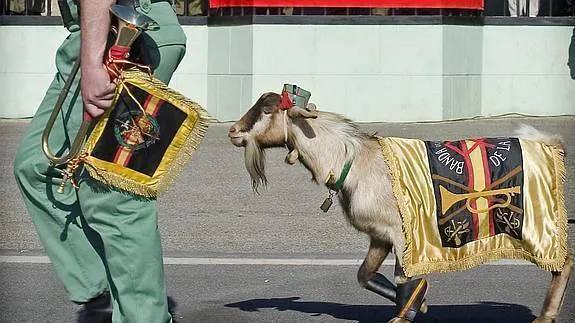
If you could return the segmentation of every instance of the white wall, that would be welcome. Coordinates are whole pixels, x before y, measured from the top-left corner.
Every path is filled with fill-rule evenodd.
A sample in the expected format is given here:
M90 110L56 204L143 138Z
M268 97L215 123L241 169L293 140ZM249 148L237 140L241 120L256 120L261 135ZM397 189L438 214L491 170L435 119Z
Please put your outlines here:
M437 120L514 112L541 115L575 114L575 81L571 79L567 61L573 26L464 26L442 25L247 25L242 26L183 26L188 38L188 51L172 81L171 86L202 105L220 121L237 120L264 91L280 91L284 83L295 83L311 91L312 99L320 108L345 114L357 121L404 121ZM5 103L0 106L0 117L24 117L32 115L54 74L53 55L59 43L67 35L64 28L56 26L0 26L0 93Z
M208 26L185 26L185 30L187 38L186 51L186 55L180 64L169 85L173 88L204 107L208 106L207 97L208 90L207 75L208 68L206 63L208 59Z
M574 32L573 27L531 26L520 27L486 26L484 30L484 47L482 85L483 114L488 115L502 114L510 111L528 114L575 114L575 81L571 79L568 65L570 40Z
M59 45L67 36L67 32L63 27L51 26L0 26L0 97L2 98L0 106L0 117L15 118L29 116L33 114L43 97L46 90L53 79L55 71L54 55Z
M443 119L448 119L477 116L482 114L482 101L481 96L482 90L481 79L482 75L483 37L483 27L477 26L445 26L443 29L443 103Z
M395 121L419 119L440 119L442 115L441 92L442 58L441 41L442 37L441 26L376 26L372 25L356 26L333 26L329 25L309 26L286 25L280 29L265 25L256 25L254 33L254 97L265 90L279 90L284 82L297 84L313 92L311 100L317 103L320 108L336 111L347 115L358 121L373 121L378 120Z

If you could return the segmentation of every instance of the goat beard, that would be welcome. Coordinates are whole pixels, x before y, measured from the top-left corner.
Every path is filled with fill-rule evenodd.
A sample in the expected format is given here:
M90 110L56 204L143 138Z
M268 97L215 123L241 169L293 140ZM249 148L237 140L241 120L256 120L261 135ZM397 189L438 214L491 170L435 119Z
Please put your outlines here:
M252 182L252 187L255 192L257 192L260 185L267 186L267 179L265 173L265 152L261 146L253 139L248 139L245 146L244 155L244 159L246 168L251 178Z

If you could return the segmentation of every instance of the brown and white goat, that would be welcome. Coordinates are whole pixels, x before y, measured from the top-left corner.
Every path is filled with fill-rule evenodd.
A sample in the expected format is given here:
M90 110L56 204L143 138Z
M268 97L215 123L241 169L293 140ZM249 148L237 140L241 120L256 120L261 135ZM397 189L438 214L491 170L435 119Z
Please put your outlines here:
M229 137L234 146L245 147L245 164L255 190L261 185L267 183L264 167L265 163L263 151L267 148L287 146L289 152L285 160L291 164L299 160L312 174L314 180L318 183L325 183L327 178L334 173L339 174L347 161L353 159L353 166L350 170L338 195L340 203L348 220L356 229L365 233L371 238L368 252L358 272L358 281L364 287L391 299L395 296L387 297L374 282L385 285L377 271L393 247L396 257L396 284L403 284L410 281L412 277L405 277L401 269L402 254L405 244L400 213L393 192L388 167L383 157L377 138L362 133L353 122L337 114L293 107L286 111L280 110L281 96L275 93L267 93L262 95L252 108L237 122L229 129ZM570 255L562 272L554 272L551 284L538 322L552 322L559 312L567 282L574 259ZM531 139L542 141L551 140L538 133L530 135ZM408 321L405 317L398 315L391 321L396 322ZM425 311L425 304L421 308L417 307L415 311Z

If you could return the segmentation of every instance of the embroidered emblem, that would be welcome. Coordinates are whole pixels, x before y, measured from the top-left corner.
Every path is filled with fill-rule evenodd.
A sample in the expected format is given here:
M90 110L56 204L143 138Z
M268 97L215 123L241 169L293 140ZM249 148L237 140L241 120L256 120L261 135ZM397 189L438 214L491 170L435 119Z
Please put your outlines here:
M155 118L148 114L144 114L140 111L134 110L123 111L116 119L114 126L114 133L118 143L122 146L132 150L136 150L148 147L159 140L160 132L159 124Z

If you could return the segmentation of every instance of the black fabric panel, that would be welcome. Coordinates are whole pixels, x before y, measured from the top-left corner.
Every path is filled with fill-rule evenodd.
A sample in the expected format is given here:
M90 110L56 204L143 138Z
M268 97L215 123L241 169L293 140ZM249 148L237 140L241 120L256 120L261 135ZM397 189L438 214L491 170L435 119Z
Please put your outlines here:
M152 176L155 172L178 130L187 117L185 113L168 102L163 102L156 114L154 118L159 126L159 139L149 145L134 150L127 166L128 168L149 176ZM131 115L135 117L141 115L141 110L124 89L121 94L100 138L92 152L92 156L105 161L113 162L116 152L122 147L117 136L118 128L122 121L126 121ZM148 93L137 87L129 85L130 91L142 106L148 97Z
M156 117L156 119L160 127L160 139L148 147L140 149L135 151L127 167L152 177L161 161L166 151L170 145L180 127L185 120L187 116L184 112L175 107L168 102L164 102L160 108Z
M522 160L521 147L518 139L514 138L506 138L495 142L496 147L492 148L487 148L487 153L490 157L489 162L491 173L491 182L493 183L498 179L503 177L512 170L517 167L522 167ZM518 239L522 239L522 233L523 213L518 214L507 208L497 208L491 211L494 219L495 234L506 233ZM497 186L493 189L513 187L517 186L521 187L521 193L511 196L511 204L523 210L523 170L520 173ZM511 217L519 224L518 227L511 230L506 230L507 222L500 216ZM504 157L505 161L501 161ZM505 195L501 198L505 199Z
M453 194L466 194L471 192L435 176L439 175L467 187L469 179L469 172L463 156L450 146L460 150L465 141L443 142L426 141L427 154L433 185L437 208L436 214L439 233L444 247L460 247L474 240L476 233L473 224L473 214L465 207L467 199L463 198L451 206L443 216L442 212L442 200L440 185ZM522 157L521 148L517 138L488 138L483 140L486 144L487 163L490 171L490 184L505 176L518 167L522 167ZM523 220L522 212L515 212L507 207L498 207L489 211L489 216L493 222L494 234L507 234L520 240ZM489 189L494 190L519 186L521 191L510 198L511 205L523 210L523 175L522 171L507 180ZM490 200L490 205L503 203L508 198L503 193L493 196L485 196ZM455 228L460 227L456 239L453 233ZM455 211L464 208L459 213L452 215ZM499 202L494 201L495 198L503 201Z
M114 128L117 121L117 117L125 111L130 109L130 105L135 105L125 91L122 91L114 109L111 113L104 130L100 138L94 148L91 155L97 158L105 161L112 162L117 151L121 147L115 135ZM131 87L135 95L140 101L142 96L141 90Z
M427 152L431 175L439 175L450 179L467 187L468 170L465 166L464 157L444 145L448 143L457 148L461 148L461 142L434 142L426 141ZM449 240L445 232L452 224L451 220L442 225L440 221L442 217L441 211L440 184L452 193L458 194L469 193L457 186L432 178L434 192L436 200L437 210L438 229L442 240L443 247L458 247L454 239ZM473 224L471 213L464 211L453 217L452 221ZM467 232L459 235L462 246L469 242L473 241L473 230L470 224ZM456 210L465 206L466 200L454 203L450 210Z

